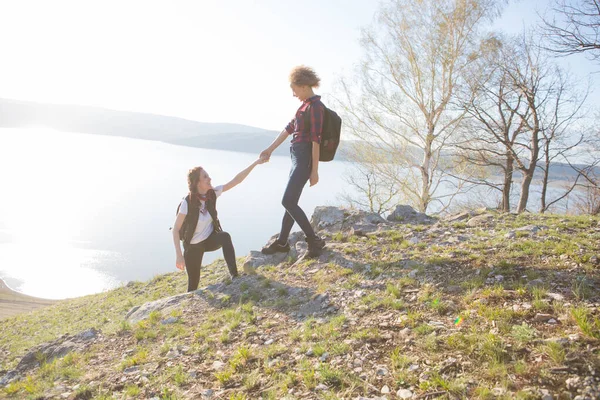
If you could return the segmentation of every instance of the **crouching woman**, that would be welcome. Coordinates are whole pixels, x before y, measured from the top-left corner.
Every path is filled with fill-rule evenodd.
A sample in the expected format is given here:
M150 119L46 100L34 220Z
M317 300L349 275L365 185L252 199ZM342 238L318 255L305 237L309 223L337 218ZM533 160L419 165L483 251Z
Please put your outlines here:
M263 163L268 160L263 158L255 161L248 167L239 173L229 182L223 185L213 187L208 172L201 167L195 167L188 172L188 184L189 192L179 205L173 231L173 240L176 252L176 267L181 270L186 269L188 277L188 291L195 291L198 287L203 256L205 252L211 252L222 248L224 258L228 267L230 276L234 279L238 275L235 252L231 237L228 233L222 230L216 209L216 200L223 193L231 189L240 183L246 178L256 165ZM181 248L181 241L184 249L183 254Z

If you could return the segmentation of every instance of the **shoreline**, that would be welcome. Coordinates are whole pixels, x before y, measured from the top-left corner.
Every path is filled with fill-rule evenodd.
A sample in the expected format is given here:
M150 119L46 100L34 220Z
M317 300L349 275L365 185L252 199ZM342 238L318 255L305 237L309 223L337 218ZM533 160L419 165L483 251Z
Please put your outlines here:
M59 300L55 300L39 298L23 294L15 291L9 288L4 281L0 277L0 320L13 316L35 310L36 309L49 306L57 302Z

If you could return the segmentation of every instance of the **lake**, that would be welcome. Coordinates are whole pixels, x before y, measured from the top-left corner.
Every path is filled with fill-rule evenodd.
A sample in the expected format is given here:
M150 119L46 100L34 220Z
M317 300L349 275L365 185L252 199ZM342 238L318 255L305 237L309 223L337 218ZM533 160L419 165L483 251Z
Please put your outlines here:
M257 157L251 154L194 148L134 139L52 131L42 128L0 129L0 169L2 173L2 193L0 197L0 277L13 289L29 295L55 299L65 298L100 292L134 280L147 280L158 274L175 271L175 255L171 232L177 206L187 192L187 170L193 166L202 165L211 176L213 185L226 183ZM260 249L279 229L284 210L280 203L289 172L290 160L286 157L272 157L270 162L256 167L244 182L219 198L219 215L224 229L231 233L238 257ZM317 205L337 205L346 185L341 176L348 167L347 163L334 161L320 164L320 182L314 187L306 186L300 204L309 216ZM204 255L205 264L223 256L219 250Z
M0 129L0 164L2 191L0 198L0 277L13 289L29 295L53 299L73 297L104 291L134 280L143 281L163 273L175 271L175 253L170 228L174 222L177 205L187 193L187 170L200 164L209 172L214 186L227 182L256 159L257 155L180 146L145 140L54 131L42 128ZM252 250L259 250L279 229L284 210L280 203L289 173L290 158L274 156L269 163L257 166L244 182L219 198L219 216L223 226L232 236L237 256L245 256ZM314 187L305 186L300 204L310 217L316 205L341 205L341 194L353 191L343 178L351 167L350 163L335 161L319 165L320 182ZM458 198L458 202L467 201L471 206L492 205L499 195L483 187ZM539 186L532 185L529 210L537 210L539 201ZM204 264L222 257L222 251L205 253ZM550 189L551 197L564 190L559 185ZM517 183L512 198L515 205L519 190ZM281 146L290 147L288 141Z

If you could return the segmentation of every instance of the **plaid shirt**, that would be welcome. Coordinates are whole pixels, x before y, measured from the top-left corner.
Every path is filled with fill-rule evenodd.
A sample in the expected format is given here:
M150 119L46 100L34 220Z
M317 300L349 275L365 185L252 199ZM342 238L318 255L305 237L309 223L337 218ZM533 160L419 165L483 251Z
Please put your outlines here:
M306 100L305 100L297 111L294 119L287 125L285 129L288 133L293 136L291 143L308 142L313 142L320 143L322 130L323 126L324 106L320 100L322 96L316 95ZM308 107L309 117L310 123L310 129L305 129L305 113Z

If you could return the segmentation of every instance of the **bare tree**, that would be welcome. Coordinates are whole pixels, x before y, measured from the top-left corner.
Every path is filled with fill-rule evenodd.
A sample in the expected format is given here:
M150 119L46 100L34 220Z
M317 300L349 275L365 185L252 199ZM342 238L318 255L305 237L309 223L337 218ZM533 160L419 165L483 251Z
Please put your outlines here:
M488 50L477 66L470 81L470 86L462 105L468 116L463 125L461 138L456 144L459 155L465 163L480 169L480 174L472 174L471 183L483 185L502 193L499 209L505 212L510 211L510 200L515 168L515 160L518 156L516 149L517 140L526 133L524 117L528 117L524 94L516 88L506 66L513 57L514 47L499 37L489 41ZM498 171L503 175L501 181L497 177Z
M543 157L540 167L543 173L540 210L542 214L555 204L567 197L577 186L581 173L577 174L561 195L548 202L547 194L550 181L550 172L553 163L564 162L574 156L579 147L584 141L584 135L580 134L578 138L574 137L573 126L581 116L581 110L589 92L585 91L580 96L571 80L560 68L554 67L554 80L550 86L549 101L547 106L543 111L542 149Z
M580 53L585 53L594 60L600 59L600 0L554 0L552 9L559 17L559 19L544 18L542 25L544 36L548 44L546 48L554 53L565 56Z
M352 164L353 171L345 177L347 183L355 190L356 194L346 193L342 196L344 200L352 206L381 214L389 212L397 203L400 192L396 184L402 172L398 166L384 160L382 160L381 149L366 142L359 142L351 146L346 152L348 159Z
M480 38L479 29L484 21L497 15L499 0L391 0L382 6L378 14L378 25L363 32L362 43L366 56L354 80L341 80L341 106L345 112L346 127L356 136L366 141L376 141L386 148L386 154L393 154L393 162L404 170L405 175L396 181L404 198L422 212L426 212L433 202L439 202L443 210L464 187L450 176L454 164L444 154L451 145L451 138L465 115L464 111L451 106L459 87L465 84L468 69L479 57ZM454 185L452 193L439 194L439 190ZM397 148L405 149L403 153L394 152Z

